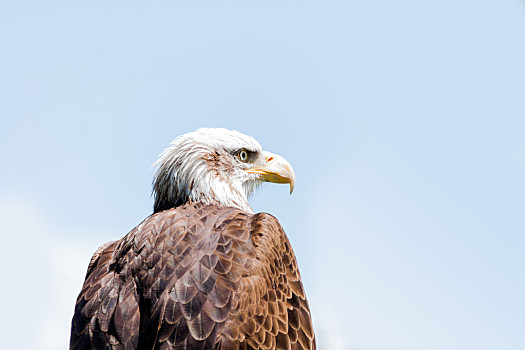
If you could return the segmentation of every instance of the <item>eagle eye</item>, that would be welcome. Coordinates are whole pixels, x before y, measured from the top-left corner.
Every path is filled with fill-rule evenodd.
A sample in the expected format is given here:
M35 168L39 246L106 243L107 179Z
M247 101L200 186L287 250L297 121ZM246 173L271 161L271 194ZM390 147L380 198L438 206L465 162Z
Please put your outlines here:
M249 155L248 154L247 150L243 150L245 149L238 151L238 158L243 162L247 162L248 160Z

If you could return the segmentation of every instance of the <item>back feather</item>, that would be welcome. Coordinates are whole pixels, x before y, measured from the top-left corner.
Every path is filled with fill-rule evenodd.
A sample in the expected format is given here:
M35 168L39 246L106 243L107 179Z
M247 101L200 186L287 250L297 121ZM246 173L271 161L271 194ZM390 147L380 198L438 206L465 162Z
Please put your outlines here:
M265 213L251 214L232 208L189 203L179 207L153 214L119 241L106 244L97 250L90 263L84 285L78 297L72 324L70 349L285 349L315 349L315 339L308 305L294 254L288 240L277 219Z

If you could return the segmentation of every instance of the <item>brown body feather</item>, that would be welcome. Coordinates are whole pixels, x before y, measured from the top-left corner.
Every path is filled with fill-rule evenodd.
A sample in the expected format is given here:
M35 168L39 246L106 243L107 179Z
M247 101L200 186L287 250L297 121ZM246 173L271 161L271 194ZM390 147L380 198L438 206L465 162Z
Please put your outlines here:
M316 349L310 313L294 254L288 240L277 219L265 213L251 214L232 208L189 203L182 206L153 214L119 241L106 244L97 251L91 260L84 285L78 297L72 324L70 349L187 349Z

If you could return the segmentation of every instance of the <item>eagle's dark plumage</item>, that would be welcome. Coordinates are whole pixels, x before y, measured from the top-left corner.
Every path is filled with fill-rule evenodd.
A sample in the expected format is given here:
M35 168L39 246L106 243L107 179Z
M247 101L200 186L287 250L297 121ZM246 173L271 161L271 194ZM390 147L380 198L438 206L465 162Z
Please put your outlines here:
M315 349L315 340L310 313L293 250L280 224L273 216L263 213L254 214L237 207L193 201L189 199L182 205L152 214L123 238L100 247L91 260L83 287L78 297L72 324L71 349L247 349Z

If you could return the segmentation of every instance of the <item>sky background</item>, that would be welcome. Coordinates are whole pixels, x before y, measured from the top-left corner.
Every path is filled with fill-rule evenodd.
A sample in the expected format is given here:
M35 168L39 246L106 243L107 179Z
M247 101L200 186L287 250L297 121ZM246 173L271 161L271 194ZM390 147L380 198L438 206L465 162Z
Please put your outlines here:
M297 256L312 311L319 348L341 350L516 350L525 348L525 2L516 0L368 1L115 1L0 1L0 156L1 290L0 347L51 350L68 348L70 321L90 257L100 244L121 237L151 213L151 164L174 137L201 127L228 127L254 136L266 149L284 156L294 167L298 181L291 197L286 186L267 184L252 198L253 209L276 215L289 236Z

